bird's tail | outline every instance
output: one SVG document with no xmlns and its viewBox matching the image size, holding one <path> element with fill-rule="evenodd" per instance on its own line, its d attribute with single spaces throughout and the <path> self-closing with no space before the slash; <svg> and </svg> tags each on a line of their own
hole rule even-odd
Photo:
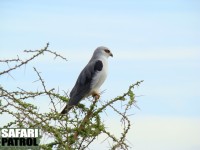
<svg viewBox="0 0 200 150">
<path fill-rule="evenodd" d="M 65 107 L 61 112 L 61 114 L 66 114 L 70 111 L 73 106 L 67 105 Z"/>
<path fill-rule="evenodd" d="M 84 97 L 80 97 L 79 95 L 75 97 L 71 97 L 68 102 L 64 109 L 61 111 L 61 114 L 67 114 L 73 107 L 74 106 L 78 105 L 79 101 Z"/>
</svg>

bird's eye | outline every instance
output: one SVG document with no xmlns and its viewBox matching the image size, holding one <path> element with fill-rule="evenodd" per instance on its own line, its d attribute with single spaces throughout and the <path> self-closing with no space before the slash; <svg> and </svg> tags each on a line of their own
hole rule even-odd
<svg viewBox="0 0 200 150">
<path fill-rule="evenodd" d="M 110 53 L 110 50 L 106 49 L 104 50 L 106 53 Z"/>
</svg>

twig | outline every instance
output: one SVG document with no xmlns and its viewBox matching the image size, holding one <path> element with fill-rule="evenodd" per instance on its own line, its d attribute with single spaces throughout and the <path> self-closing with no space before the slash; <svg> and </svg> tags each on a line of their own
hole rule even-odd
<svg viewBox="0 0 200 150">
<path fill-rule="evenodd" d="M 77 140 L 78 136 L 80 131 L 84 129 L 85 125 L 89 120 L 93 113 L 93 111 L 94 107 L 97 102 L 97 99 L 95 99 L 90 107 L 90 108 L 87 113 L 80 125 L 74 135 L 74 139 Z"/>
</svg>

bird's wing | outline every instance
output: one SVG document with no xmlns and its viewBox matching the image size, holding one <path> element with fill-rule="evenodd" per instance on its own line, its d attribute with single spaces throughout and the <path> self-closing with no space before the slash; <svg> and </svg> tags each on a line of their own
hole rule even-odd
<svg viewBox="0 0 200 150">
<path fill-rule="evenodd" d="M 86 66 L 82 71 L 79 76 L 75 85 L 70 94 L 70 99 L 68 103 L 68 107 L 69 106 L 77 105 L 81 99 L 88 95 L 91 90 L 91 85 L 93 81 L 92 81 L 97 72 L 101 71 L 103 68 L 103 64 L 101 60 L 97 60 L 95 61 L 89 62 Z"/>
</svg>

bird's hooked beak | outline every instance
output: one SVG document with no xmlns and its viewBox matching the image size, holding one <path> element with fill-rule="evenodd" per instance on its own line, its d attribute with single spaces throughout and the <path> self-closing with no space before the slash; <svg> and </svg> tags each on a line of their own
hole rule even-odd
<svg viewBox="0 0 200 150">
<path fill-rule="evenodd" d="M 113 55 L 110 51 L 110 56 L 113 57 Z"/>
</svg>

